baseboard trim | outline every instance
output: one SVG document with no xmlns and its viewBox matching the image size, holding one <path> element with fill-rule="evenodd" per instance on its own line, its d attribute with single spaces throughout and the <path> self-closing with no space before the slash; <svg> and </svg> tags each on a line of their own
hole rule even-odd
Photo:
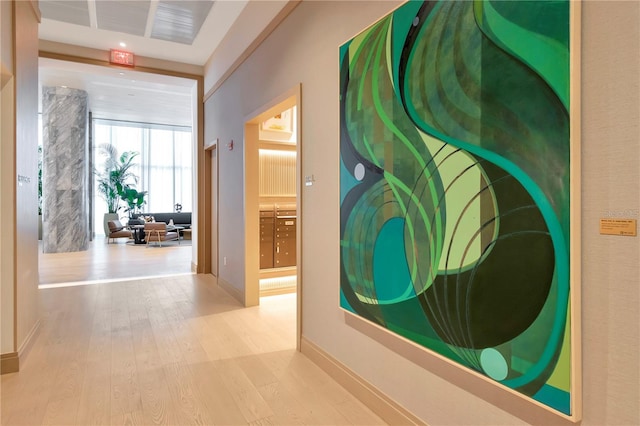
<svg viewBox="0 0 640 426">
<path fill-rule="evenodd" d="M 265 297 L 279 295 L 287 294 L 296 293 L 297 288 L 294 286 L 290 287 L 285 287 L 281 288 L 260 290 L 260 297 Z"/>
<path fill-rule="evenodd" d="M 291 267 L 276 268 L 266 269 L 261 269 L 259 273 L 259 279 L 276 278 L 292 276 L 295 276 L 297 272 L 297 266 L 293 266 Z"/>
<path fill-rule="evenodd" d="M 241 303 L 244 307 L 245 303 L 245 293 L 237 289 L 223 279 L 218 276 L 218 286 L 220 287 Z"/>
<path fill-rule="evenodd" d="M 7 353 L 0 355 L 0 374 L 5 374 L 14 373 L 19 371 L 19 359 L 18 352 L 10 352 L 12 353 Z"/>
<path fill-rule="evenodd" d="M 376 387 L 359 376 L 353 371 L 306 338 L 301 337 L 301 352 L 310 359 L 376 414 L 389 424 L 398 425 L 426 425 L 426 423 L 418 418 L 386 395 Z"/>
<path fill-rule="evenodd" d="M 17 372 L 20 370 L 20 366 L 25 360 L 32 348 L 40 331 L 40 320 L 38 320 L 31 329 L 25 340 L 17 352 L 13 352 L 0 355 L 0 374 L 5 374 Z"/>
<path fill-rule="evenodd" d="M 19 349 L 18 350 L 19 357 L 22 362 L 25 359 L 31 350 L 40 332 L 40 326 L 41 322 L 39 318 L 32 328 Z"/>
</svg>

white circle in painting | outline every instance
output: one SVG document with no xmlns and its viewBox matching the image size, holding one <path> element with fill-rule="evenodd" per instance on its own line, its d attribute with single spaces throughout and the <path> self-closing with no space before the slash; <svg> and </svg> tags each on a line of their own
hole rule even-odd
<svg viewBox="0 0 640 426">
<path fill-rule="evenodd" d="M 359 163 L 355 166 L 354 171 L 354 176 L 358 181 L 362 181 L 365 175 L 365 168 L 363 164 L 361 163 Z"/>
</svg>

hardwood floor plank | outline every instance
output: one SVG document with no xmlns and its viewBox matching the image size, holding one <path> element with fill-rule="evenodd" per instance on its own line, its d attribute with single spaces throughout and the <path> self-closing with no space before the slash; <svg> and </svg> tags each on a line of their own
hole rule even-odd
<svg viewBox="0 0 640 426">
<path fill-rule="evenodd" d="M 231 296 L 216 285 L 214 277 L 202 275 L 184 275 L 40 290 L 41 331 L 19 373 L 2 376 L 0 400 L 3 424 L 150 425 L 158 424 L 175 425 L 298 425 L 384 424 L 381 420 L 303 355 L 295 351 L 295 295 L 269 297 L 259 306 L 245 309 Z M 115 250 L 132 248 L 123 246 Z"/>
<path fill-rule="evenodd" d="M 307 408 L 302 406 L 296 395 L 293 394 L 283 387 L 281 383 L 277 382 L 258 387 L 258 390 L 270 407 L 274 413 L 273 417 L 277 424 L 286 425 L 301 425 L 314 424 L 312 421 L 312 414 Z"/>
<path fill-rule="evenodd" d="M 112 344 L 111 335 L 104 336 L 98 335 L 96 336 L 92 336 L 87 354 L 86 368 L 85 373 L 85 379 L 90 378 L 99 378 L 110 377 L 112 373 L 112 355 L 111 357 Z"/>
<path fill-rule="evenodd" d="M 276 416 L 271 416 L 266 418 L 265 418 L 254 421 L 249 423 L 249 426 L 274 426 L 280 424 L 275 417 Z"/>
<path fill-rule="evenodd" d="M 256 388 L 279 381 L 276 375 L 272 372 L 262 356 L 253 355 L 253 356 L 240 357 L 235 360 L 238 366 Z"/>
<path fill-rule="evenodd" d="M 4 391 L 2 394 L 2 403 L 3 419 L 6 413 L 7 421 L 3 420 L 2 424 L 7 426 L 16 425 L 27 425 L 29 426 L 42 424 L 47 409 L 47 405 L 49 396 L 49 392 L 43 390 L 42 392 L 29 395 L 21 395 L 15 396 L 7 395 Z"/>
<path fill-rule="evenodd" d="M 189 424 L 207 425 L 214 423 L 205 408 L 195 384 L 192 372 L 187 366 L 181 363 L 173 363 L 164 366 L 163 369 L 172 399 L 180 417 L 187 420 Z"/>
<path fill-rule="evenodd" d="M 132 341 L 133 339 L 136 366 L 138 371 L 143 371 L 154 370 L 161 367 L 163 365 L 159 350 L 155 340 L 155 333 L 151 328 L 148 320 L 145 327 L 141 325 L 132 330 Z"/>
<path fill-rule="evenodd" d="M 185 362 L 189 364 L 209 361 L 210 360 L 207 353 L 202 346 L 198 338 L 185 321 L 181 321 L 173 325 L 172 329 L 176 339 L 176 343 L 181 351 Z"/>
<path fill-rule="evenodd" d="M 240 409 L 246 421 L 250 423 L 259 419 L 271 416 L 274 414 L 257 389 L 237 364 L 234 358 L 227 360 L 222 360 L 215 362 L 216 367 L 225 385 L 231 394 L 234 400 Z"/>
<path fill-rule="evenodd" d="M 144 413 L 140 410 L 132 412 L 114 414 L 111 418 L 111 425 L 116 426 L 138 426 L 147 425 L 147 421 L 144 416 Z"/>
<path fill-rule="evenodd" d="M 80 397 L 73 397 L 71 398 L 50 400 L 47 405 L 47 407 L 41 425 L 60 425 L 77 424 L 77 415 L 80 399 Z"/>
<path fill-rule="evenodd" d="M 50 402 L 62 399 L 76 398 L 79 397 L 82 389 L 86 367 L 86 361 L 82 362 L 70 358 L 58 369 L 58 373 L 55 378 L 52 386 L 56 391 L 50 396 Z"/>
<path fill-rule="evenodd" d="M 217 369 L 212 362 L 207 362 L 188 365 L 194 377 L 194 384 L 204 407 L 208 413 L 214 425 L 237 425 L 246 424 L 246 420 L 228 389 L 224 384 L 222 379 Z"/>
<path fill-rule="evenodd" d="M 132 338 L 132 334 L 130 330 L 125 331 L 120 331 L 112 335 L 111 344 L 111 371 L 113 375 L 120 375 L 129 377 L 134 375 L 136 371 L 136 362 L 135 351 Z"/>
<path fill-rule="evenodd" d="M 160 425 L 167 425 L 174 424 L 175 419 L 170 418 L 173 407 L 172 400 L 163 372 L 162 368 L 156 368 L 158 369 L 141 372 L 139 378 L 141 396 L 145 421 L 149 424 Z"/>
<path fill-rule="evenodd" d="M 90 426 L 95 425 L 97 426 L 109 424 L 111 416 L 111 379 L 109 376 L 97 378 L 88 374 L 85 378 L 79 404 L 77 416 L 77 424 Z"/>
<path fill-rule="evenodd" d="M 123 374 L 117 375 L 113 375 L 111 379 L 111 389 L 110 405 L 112 417 L 116 415 L 122 415 L 142 410 L 142 403 L 137 376 L 135 373 L 128 375 Z"/>
</svg>

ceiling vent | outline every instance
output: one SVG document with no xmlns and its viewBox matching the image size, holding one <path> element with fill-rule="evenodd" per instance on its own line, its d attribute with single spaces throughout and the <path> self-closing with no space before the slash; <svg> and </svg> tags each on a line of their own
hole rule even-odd
<svg viewBox="0 0 640 426">
<path fill-rule="evenodd" d="M 198 0 L 194 1 L 184 0 L 74 0 L 70 1 L 48 0 L 41 0 L 39 4 L 43 18 L 79 25 L 183 44 L 192 45 L 213 5 L 213 0 Z"/>
</svg>

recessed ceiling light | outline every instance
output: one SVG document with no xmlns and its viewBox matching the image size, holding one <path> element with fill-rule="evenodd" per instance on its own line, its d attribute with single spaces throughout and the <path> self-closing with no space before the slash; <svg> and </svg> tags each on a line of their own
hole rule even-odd
<svg viewBox="0 0 640 426">
<path fill-rule="evenodd" d="M 134 79 L 132 79 L 131 82 L 134 83 L 137 81 Z"/>
<path fill-rule="evenodd" d="M 123 72 L 119 72 L 120 77 L 121 76 L 124 76 L 126 74 Z"/>
<path fill-rule="evenodd" d="M 121 42 L 118 44 L 122 47 L 126 47 L 126 43 L 125 42 Z"/>
</svg>

